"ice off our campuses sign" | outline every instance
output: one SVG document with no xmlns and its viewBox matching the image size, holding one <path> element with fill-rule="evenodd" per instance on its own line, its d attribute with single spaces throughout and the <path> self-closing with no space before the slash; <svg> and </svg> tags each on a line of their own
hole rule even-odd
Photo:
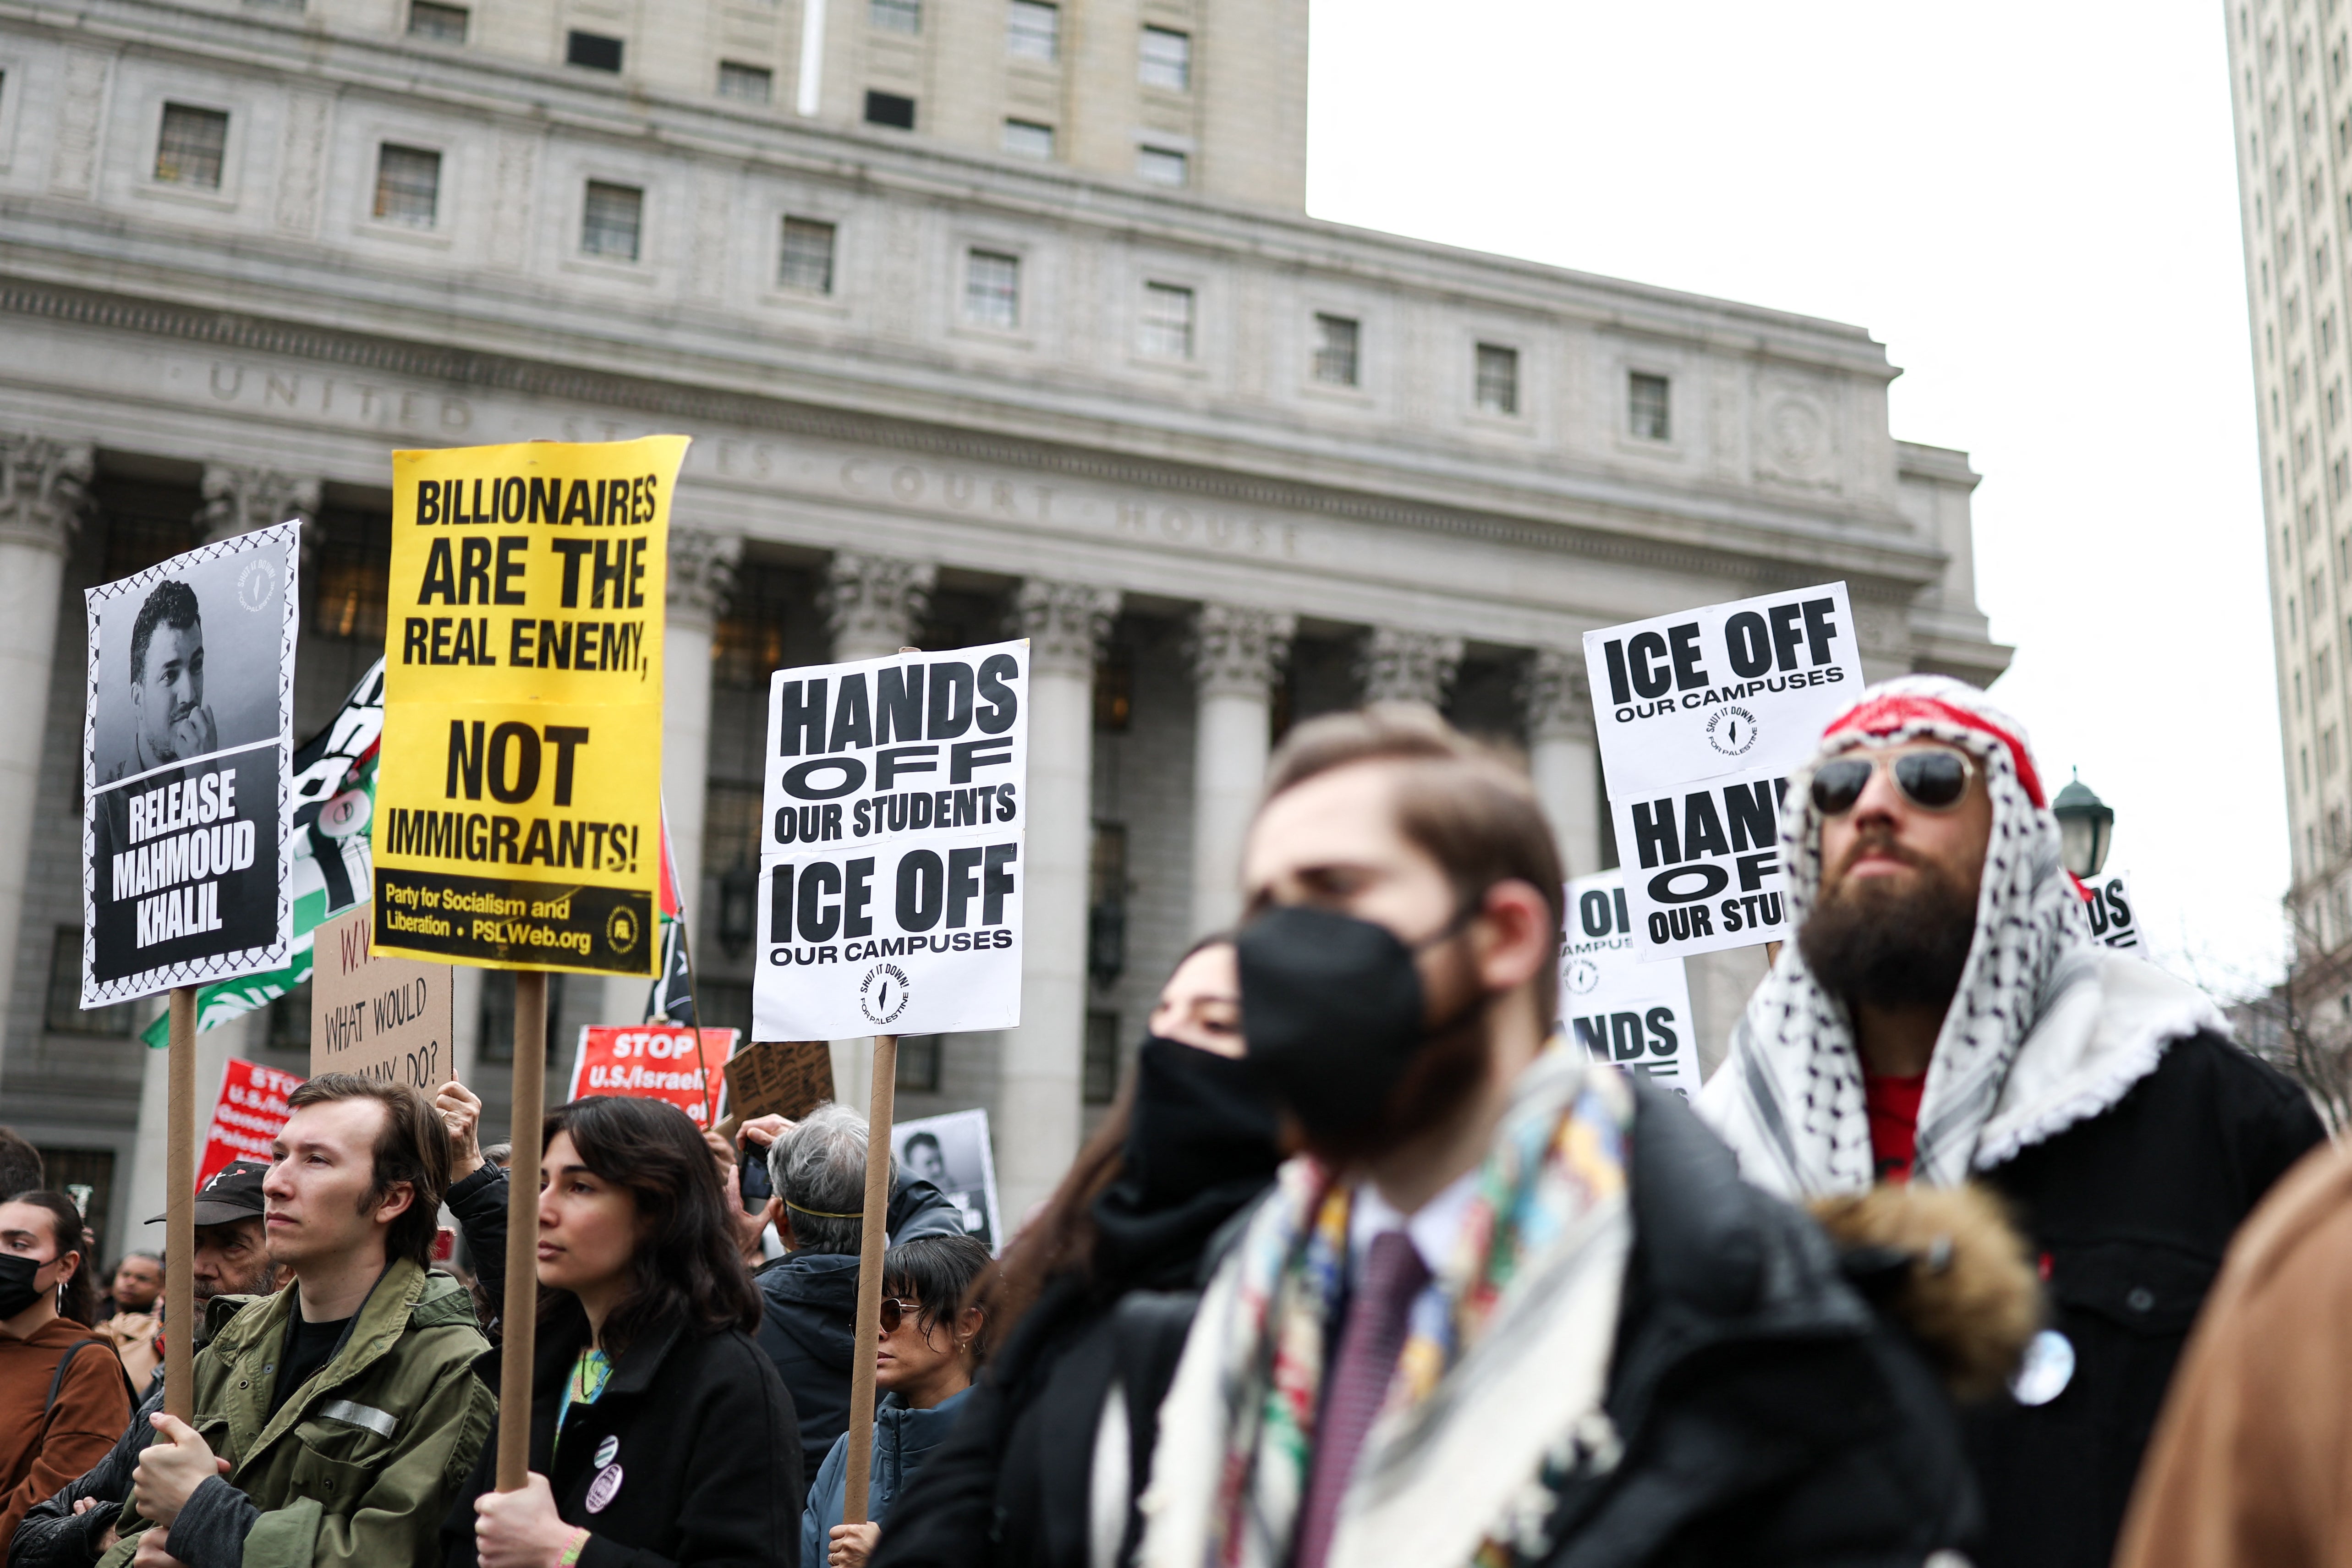
<svg viewBox="0 0 2352 1568">
<path fill-rule="evenodd" d="M 1593 1059 L 1611 1063 L 1688 1096 L 1700 1082 L 1686 974 L 1681 959 L 1644 962 L 1637 953 L 1621 872 L 1614 870 L 1572 879 L 1567 886 L 1566 921 L 1560 955 L 1559 1029 Z"/>
<path fill-rule="evenodd" d="M 753 1034 L 764 1041 L 1009 1027 L 1019 1021 L 1029 649 L 1025 639 L 935 654 L 919 654 L 779 671 L 772 679 Z"/>
<path fill-rule="evenodd" d="M 1646 957 L 1682 956 L 1784 939 L 1790 933 L 1784 879 L 1778 855 L 1778 818 L 1790 773 L 1810 759 L 1827 723 L 1859 694 L 1864 683 L 1845 585 L 1837 583 L 1718 605 L 1585 634 L 1584 643 L 1612 821 L 1621 858 L 1633 938 Z"/>
<path fill-rule="evenodd" d="M 171 559 L 131 577 L 88 590 L 89 683 L 84 742 L 84 947 L 80 993 L 85 1008 L 282 968 L 290 961 L 292 920 L 287 877 L 293 654 L 298 613 L 296 524 L 253 531 Z"/>
</svg>

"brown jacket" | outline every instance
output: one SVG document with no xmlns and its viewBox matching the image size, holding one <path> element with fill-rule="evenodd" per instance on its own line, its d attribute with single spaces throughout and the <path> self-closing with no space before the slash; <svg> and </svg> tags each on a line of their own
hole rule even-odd
<svg viewBox="0 0 2352 1568">
<path fill-rule="evenodd" d="M 2321 1147 L 2289 1171 L 2241 1229 L 2185 1352 L 2139 1476 L 2116 1560 L 2116 1568 L 2300 1568 L 2352 1564 L 2352 1149 Z"/>
<path fill-rule="evenodd" d="M 98 1463 L 109 1452 L 128 1424 L 132 1406 L 121 1364 L 111 1347 L 104 1343 L 78 1352 L 58 1388 L 56 1403 L 44 1409 L 60 1357 L 74 1344 L 97 1338 L 89 1328 L 59 1317 L 21 1342 L 0 1333 L 0 1543 L 8 1541 L 29 1509 Z"/>
</svg>

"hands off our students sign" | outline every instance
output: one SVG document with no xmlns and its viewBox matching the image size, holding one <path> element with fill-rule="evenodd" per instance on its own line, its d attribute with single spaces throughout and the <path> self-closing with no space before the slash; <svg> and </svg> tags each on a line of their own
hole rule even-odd
<svg viewBox="0 0 2352 1568">
<path fill-rule="evenodd" d="M 535 443 L 394 454 L 394 509 L 385 672 L 385 710 L 374 846 L 375 950 L 483 966 L 649 975 L 656 973 L 667 536 L 672 494 L 688 438 L 667 435 L 605 444 Z"/>
<path fill-rule="evenodd" d="M 1790 772 L 1810 759 L 1827 723 L 1861 692 L 1864 683 L 1846 587 L 1834 583 L 1713 605 L 1588 633 L 1584 644 L 1610 804 L 1636 950 L 1646 958 L 1679 957 L 1783 939 L 1790 934 L 1778 849 L 1778 818 Z"/>
<path fill-rule="evenodd" d="M 918 654 L 778 671 L 772 681 L 753 1034 L 763 1041 L 1009 1027 L 1019 1022 L 1029 647 L 1025 639 L 934 654 Z"/>
</svg>

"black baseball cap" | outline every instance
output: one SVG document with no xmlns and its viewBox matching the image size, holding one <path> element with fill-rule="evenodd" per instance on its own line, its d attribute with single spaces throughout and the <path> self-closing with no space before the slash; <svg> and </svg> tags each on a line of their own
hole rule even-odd
<svg viewBox="0 0 2352 1568">
<path fill-rule="evenodd" d="M 194 1211 L 194 1224 L 200 1226 L 232 1223 L 259 1216 L 264 1213 L 263 1181 L 270 1167 L 257 1161 L 239 1160 L 232 1162 L 212 1177 L 196 1192 Z M 162 1223 L 168 1216 L 158 1213 L 147 1224 Z"/>
</svg>

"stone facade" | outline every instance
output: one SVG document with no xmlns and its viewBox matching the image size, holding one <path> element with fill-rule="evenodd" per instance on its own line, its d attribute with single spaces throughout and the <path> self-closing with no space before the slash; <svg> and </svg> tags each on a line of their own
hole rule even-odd
<svg viewBox="0 0 2352 1568">
<path fill-rule="evenodd" d="M 873 0 L 643 6 L 635 0 L 541 0 L 471 9 L 418 0 L 0 2 L 0 189 L 11 240 L 0 270 L 0 700 L 17 742 L 0 759 L 0 948 L 14 963 L 0 1080 L 11 1120 L 52 1149 L 115 1155 L 107 1249 L 151 1203 L 158 1089 L 122 1016 L 80 1016 L 48 984 L 79 920 L 73 860 L 83 648 L 78 591 L 227 529 L 300 515 L 309 536 L 298 724 L 315 725 L 380 647 L 392 447 L 685 431 L 662 747 L 708 1015 L 746 1020 L 751 955 L 736 911 L 756 824 L 763 672 L 781 664 L 1027 635 L 1037 639 L 1024 1025 L 998 1036 L 908 1043 L 906 1110 L 992 1106 L 1009 1213 L 1042 1194 L 1117 1079 L 1158 981 L 1192 935 L 1231 921 L 1238 838 L 1270 742 L 1284 723 L 1372 696 L 1438 700 L 1465 726 L 1525 747 L 1574 870 L 1609 856 L 1579 641 L 1589 627 L 1796 583 L 1846 580 L 1872 675 L 1929 668 L 1984 682 L 2006 663 L 1973 603 L 1966 458 L 1889 436 L 1885 350 L 1860 329 L 1318 223 L 1303 216 L 1305 0 L 1106 0 L 1003 9 Z M 467 977 L 457 1050 L 502 1115 L 499 983 Z M 556 998 L 559 1064 L 580 1023 L 633 1016 L 634 986 L 572 979 Z M 299 1066 L 300 1021 L 290 1007 L 205 1039 Z M 1706 1032 L 1727 1028 L 1750 958 L 1699 966 Z M 1053 129 L 1050 159 L 1000 152 L 1007 119 Z M 866 122 L 867 92 L 916 99 L 913 131 Z M 618 72 L 577 63 L 576 32 L 622 44 Z"/>
</svg>

